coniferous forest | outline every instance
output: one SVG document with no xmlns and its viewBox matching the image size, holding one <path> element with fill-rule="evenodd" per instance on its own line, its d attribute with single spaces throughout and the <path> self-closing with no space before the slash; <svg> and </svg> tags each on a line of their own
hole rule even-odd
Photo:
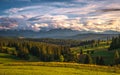
<svg viewBox="0 0 120 75">
<path fill-rule="evenodd" d="M 29 41 L 22 39 L 0 39 L 0 52 L 11 54 L 16 56 L 22 59 L 24 59 L 28 60 L 30 55 L 38 57 L 40 61 L 60 61 L 60 57 L 61 55 L 64 56 L 64 60 L 66 61 L 70 61 L 69 59 L 71 58 L 68 58 L 73 56 L 71 56 L 70 47 L 68 46 L 57 45 L 45 43 L 39 42 Z M 12 48 L 12 50 L 9 50 L 9 48 Z"/>
<path fill-rule="evenodd" d="M 23 60 L 27 60 L 29 61 L 33 56 L 37 58 L 38 60 L 36 61 L 51 62 L 49 61 L 60 62 L 74 62 L 86 64 L 90 64 L 105 65 L 115 65 L 120 63 L 119 51 L 119 43 L 120 37 L 113 37 L 111 41 L 110 39 L 104 40 L 88 40 L 84 41 L 76 40 L 72 40 L 56 39 L 52 39 L 48 38 L 40 39 L 22 38 L 2 38 L 1 36 L 0 41 L 0 51 L 1 53 L 5 53 L 13 55 Z M 105 58 L 104 55 L 100 55 L 99 53 L 101 52 L 98 51 L 103 51 L 103 53 L 112 53 L 111 56 L 115 56 L 110 59 L 110 57 L 106 56 Z M 103 45 L 107 46 L 106 50 L 97 50 L 94 48 L 100 48 L 98 47 L 105 46 Z M 113 62 L 108 63 L 108 59 Z M 79 48 L 79 49 L 76 48 L 80 47 Z M 97 55 L 96 55 L 97 53 L 99 54 Z M 117 48 L 118 50 L 116 50 Z M 31 61 L 33 61 L 32 59 Z M 102 43 L 104 44 L 101 44 Z"/>
</svg>

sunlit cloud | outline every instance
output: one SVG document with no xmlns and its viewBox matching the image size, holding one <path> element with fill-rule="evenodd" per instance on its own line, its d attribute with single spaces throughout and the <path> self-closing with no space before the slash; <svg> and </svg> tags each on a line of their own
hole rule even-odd
<svg viewBox="0 0 120 75">
<path fill-rule="evenodd" d="M 29 6 L 19 7 L 10 8 L 3 11 L 4 15 L 5 16 L 1 15 L 0 24 L 0 29 L 26 29 L 31 30 L 38 31 L 43 29 L 48 30 L 59 28 L 63 29 L 65 28 L 75 30 L 83 31 L 83 30 L 87 31 L 102 32 L 112 30 L 116 31 L 120 31 L 120 26 L 119 28 L 120 22 L 120 17 L 119 19 L 120 13 L 120 1 L 116 0 L 95 0 L 72 0 L 69 2 L 70 1 L 63 2 L 65 1 L 57 2 L 46 2 L 34 4 Z M 3 23 L 3 21 L 2 17 L 6 17 L 10 19 L 13 19 L 17 22 L 8 21 L 4 20 L 4 22 L 9 22 L 7 25 Z"/>
</svg>

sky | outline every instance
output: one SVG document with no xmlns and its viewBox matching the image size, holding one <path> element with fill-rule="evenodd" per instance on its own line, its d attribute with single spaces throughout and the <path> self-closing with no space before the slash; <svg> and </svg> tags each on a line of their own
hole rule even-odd
<svg viewBox="0 0 120 75">
<path fill-rule="evenodd" d="M 69 29 L 81 31 L 91 31 L 96 32 L 113 31 L 119 31 L 120 33 L 120 0 L 0 0 L 0 30 L 3 29 L 8 29 L 15 30 L 13 29 L 21 30 L 19 29 L 27 30 L 31 30 L 35 31 L 46 30 L 48 31 L 52 29 L 60 29 L 58 28 L 65 29 Z"/>
</svg>

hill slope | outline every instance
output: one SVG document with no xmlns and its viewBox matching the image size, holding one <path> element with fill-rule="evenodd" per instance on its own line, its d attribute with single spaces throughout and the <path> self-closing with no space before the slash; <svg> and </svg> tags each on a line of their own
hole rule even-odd
<svg viewBox="0 0 120 75">
<path fill-rule="evenodd" d="M 9 54 L 1 53 L 0 54 L 0 63 L 4 63 L 13 62 L 24 61 L 15 56 Z"/>
</svg>

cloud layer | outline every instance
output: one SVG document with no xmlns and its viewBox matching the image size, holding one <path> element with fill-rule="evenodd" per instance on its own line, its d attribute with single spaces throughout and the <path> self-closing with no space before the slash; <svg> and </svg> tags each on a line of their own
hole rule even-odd
<svg viewBox="0 0 120 75">
<path fill-rule="evenodd" d="M 84 30 L 88 31 L 101 32 L 109 30 L 120 31 L 120 17 L 119 19 L 120 13 L 120 1 L 116 0 L 111 0 L 113 1 L 107 0 L 80 0 L 62 1 L 63 0 L 55 1 L 56 0 L 49 2 L 48 1 L 41 3 L 42 2 L 34 3 L 32 5 L 32 1 L 30 1 L 31 5 L 30 6 L 16 7 L 7 9 L 1 12 L 5 14 L 0 15 L 0 29 L 25 29 L 37 31 L 44 29 L 45 30 L 49 30 L 59 28 L 63 28 L 61 29 L 67 28 L 69 29 L 82 31 Z"/>
</svg>

